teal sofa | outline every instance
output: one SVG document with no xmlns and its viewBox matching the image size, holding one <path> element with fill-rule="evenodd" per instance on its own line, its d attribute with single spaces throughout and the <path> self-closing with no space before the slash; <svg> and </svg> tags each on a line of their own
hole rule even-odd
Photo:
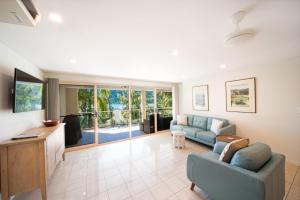
<svg viewBox="0 0 300 200">
<path fill-rule="evenodd" d="M 213 147 L 216 141 L 216 136 L 220 134 L 231 134 L 235 135 L 236 133 L 236 128 L 234 124 L 230 124 L 226 119 L 210 117 L 201 116 L 193 115 L 187 115 L 187 126 L 182 125 L 178 125 L 176 120 L 172 120 L 170 124 L 170 130 L 173 131 L 184 131 L 186 135 L 186 138 L 205 144 L 210 146 Z M 223 127 L 216 133 L 211 132 L 210 129 L 212 123 L 212 119 L 217 119 L 223 121 Z"/>
<path fill-rule="evenodd" d="M 230 162 L 229 164 L 218 160 L 219 156 L 226 144 L 218 142 L 214 147 L 214 151 L 202 154 L 193 153 L 188 156 L 187 163 L 187 176 L 192 183 L 191 190 L 196 185 L 208 194 L 211 199 L 218 200 L 283 200 L 285 193 L 285 157 L 280 154 L 272 153 L 270 149 L 267 145 L 260 143 L 256 143 L 240 150 L 236 152 Z"/>
</svg>

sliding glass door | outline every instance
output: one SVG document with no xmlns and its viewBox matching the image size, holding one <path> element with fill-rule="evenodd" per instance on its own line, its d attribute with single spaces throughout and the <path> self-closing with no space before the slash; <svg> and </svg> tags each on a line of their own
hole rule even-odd
<svg viewBox="0 0 300 200">
<path fill-rule="evenodd" d="M 145 98 L 146 98 L 145 103 L 146 119 L 149 115 L 154 114 L 155 109 L 154 94 L 154 90 L 146 90 L 145 93 Z"/>
<path fill-rule="evenodd" d="M 142 94 L 141 90 L 136 89 L 132 89 L 130 92 L 130 104 L 131 124 L 130 129 L 131 137 L 136 137 L 141 135 L 143 130 L 139 130 L 141 129 L 142 117 L 141 103 Z"/>
<path fill-rule="evenodd" d="M 119 140 L 126 139 L 130 137 L 129 116 L 129 93 L 128 89 L 112 88 L 98 87 L 97 89 L 98 125 L 98 139 L 99 143 L 111 142 Z"/>
<path fill-rule="evenodd" d="M 157 90 L 156 91 L 156 95 L 157 113 L 157 131 L 161 131 L 164 130 L 169 129 L 170 125 L 170 121 L 172 120 L 172 91 L 167 89 L 159 89 Z"/>
<path fill-rule="evenodd" d="M 128 87 L 117 87 L 89 85 L 72 85 L 62 84 L 60 87 L 60 105 L 61 121 L 66 123 L 66 147 L 73 147 L 91 144 L 98 144 L 116 141 L 140 136 L 162 130 L 169 129 L 170 122 L 172 118 L 172 93 L 171 89 L 155 89 Z"/>
<path fill-rule="evenodd" d="M 94 114 L 94 87 L 86 85 L 85 86 L 73 85 L 60 85 L 60 117 L 62 122 L 66 123 L 65 128 L 65 141 L 66 147 L 74 147 L 83 145 L 94 144 L 95 142 L 95 137 Z"/>
</svg>

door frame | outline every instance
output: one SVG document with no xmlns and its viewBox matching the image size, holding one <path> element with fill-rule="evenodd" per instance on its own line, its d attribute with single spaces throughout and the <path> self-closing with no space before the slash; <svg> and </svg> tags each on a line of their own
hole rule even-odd
<svg viewBox="0 0 300 200">
<path fill-rule="evenodd" d="M 97 126 L 97 120 L 95 120 L 95 116 L 93 120 L 94 128 L 94 139 L 95 137 L 94 143 L 90 144 L 80 145 L 81 146 L 76 146 L 65 148 L 65 152 L 69 152 L 79 150 L 88 148 L 97 146 L 96 140 L 98 143 L 98 138 L 96 136 Z M 61 85 L 65 85 L 82 86 L 86 86 L 93 87 L 94 96 L 92 97 L 94 98 L 93 101 L 94 105 L 93 106 L 95 112 L 97 109 L 97 103 L 95 103 L 97 99 L 97 90 L 95 90 L 95 85 L 90 83 L 80 82 L 59 82 L 59 86 Z"/>
</svg>

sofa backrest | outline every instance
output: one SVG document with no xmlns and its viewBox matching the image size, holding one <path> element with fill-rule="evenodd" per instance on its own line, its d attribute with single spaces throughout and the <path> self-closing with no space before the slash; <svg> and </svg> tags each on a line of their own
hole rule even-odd
<svg viewBox="0 0 300 200">
<path fill-rule="evenodd" d="M 270 160 L 272 153 L 271 155 L 271 150 L 269 146 L 265 144 L 261 143 L 255 143 L 251 145 L 236 152 L 231 160 L 230 164 L 234 166 L 236 166 L 249 170 L 257 172 L 262 166 Z"/>
<path fill-rule="evenodd" d="M 204 130 L 210 130 L 212 122 L 212 119 L 216 119 L 224 122 L 223 125 L 223 126 L 227 126 L 229 124 L 228 120 L 220 118 L 212 117 L 201 116 L 195 115 L 187 115 L 187 125 L 203 129 Z"/>
<path fill-rule="evenodd" d="M 207 117 L 194 115 L 193 117 L 193 121 L 192 126 L 195 127 L 200 128 L 204 130 L 208 129 L 207 128 Z"/>
<path fill-rule="evenodd" d="M 193 119 L 194 115 L 187 115 L 187 125 L 189 126 L 193 126 Z"/>
</svg>

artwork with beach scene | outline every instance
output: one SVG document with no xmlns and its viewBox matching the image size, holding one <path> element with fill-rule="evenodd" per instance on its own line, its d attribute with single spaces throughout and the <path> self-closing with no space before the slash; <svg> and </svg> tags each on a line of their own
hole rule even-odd
<svg viewBox="0 0 300 200">
<path fill-rule="evenodd" d="M 238 85 L 233 87 L 231 90 L 231 106 L 235 107 L 239 106 L 244 107 L 249 107 L 249 89 L 246 84 L 241 84 L 243 85 Z"/>
<path fill-rule="evenodd" d="M 227 81 L 226 84 L 226 110 L 230 112 L 256 112 L 255 97 L 255 78 L 251 78 L 247 79 L 244 79 L 232 81 Z"/>
</svg>

